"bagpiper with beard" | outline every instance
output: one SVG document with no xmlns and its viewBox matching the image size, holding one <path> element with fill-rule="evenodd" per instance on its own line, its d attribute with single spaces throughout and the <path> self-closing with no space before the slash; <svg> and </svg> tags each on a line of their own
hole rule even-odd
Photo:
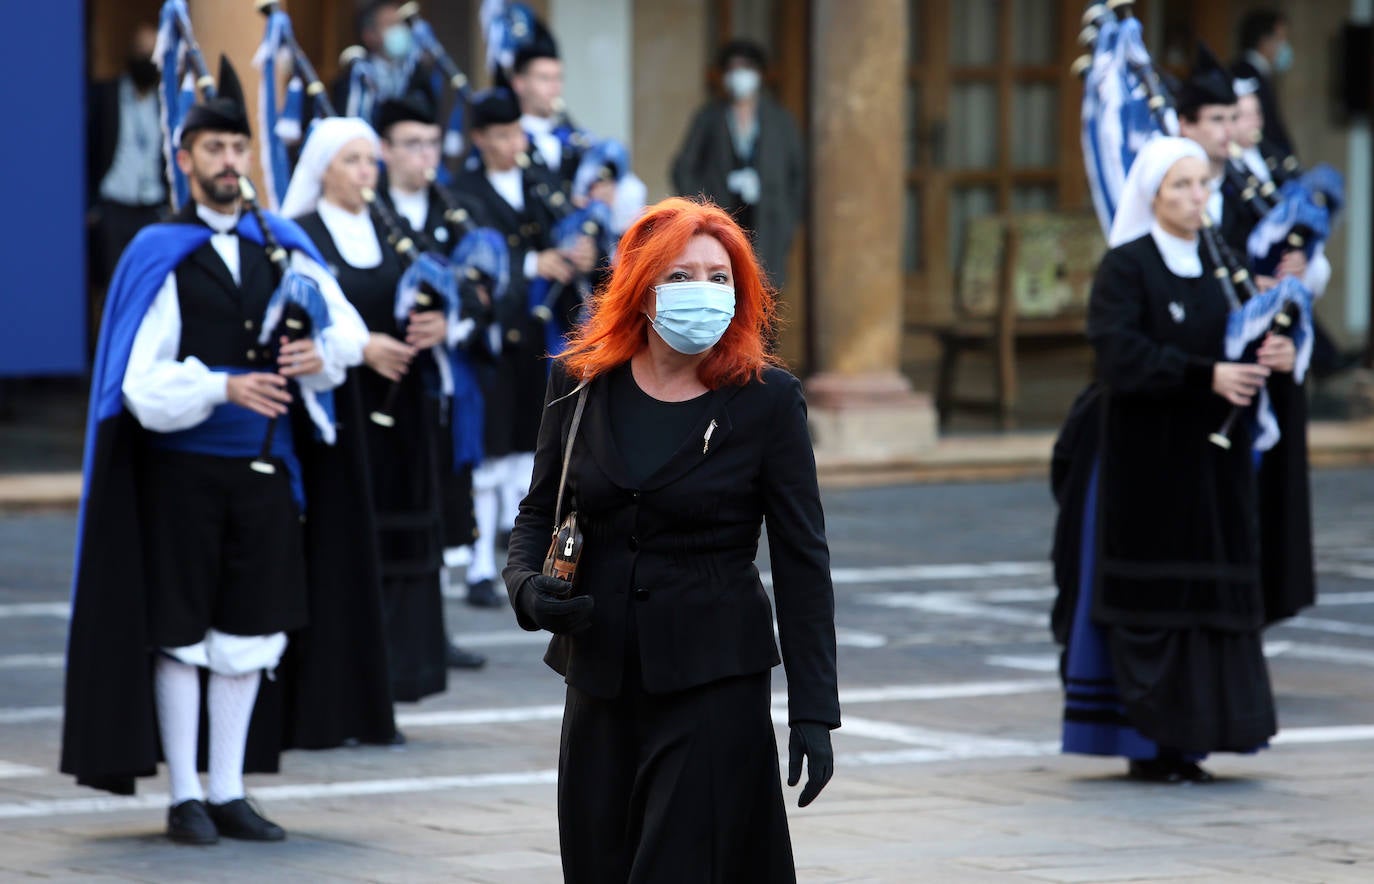
<svg viewBox="0 0 1374 884">
<path fill-rule="evenodd" d="M 326 444 L 335 440 L 329 393 L 361 358 L 367 331 L 299 227 L 266 215 L 271 237 L 290 253 L 291 270 L 315 284 L 302 284 L 312 334 L 290 343 L 265 312 L 280 291 L 258 219 L 244 211 L 239 181 L 249 167 L 251 133 L 237 76 L 222 59 L 219 97 L 190 109 L 176 137 L 175 162 L 189 180 L 191 199 L 171 223 L 149 226 L 132 242 L 120 261 L 107 299 L 92 384 L 67 666 L 62 769 L 85 785 L 131 795 L 136 777 L 156 774 L 160 745 L 170 778 L 169 838 L 183 843 L 208 844 L 222 836 L 248 840 L 282 840 L 284 829 L 262 817 L 245 799 L 243 772 L 276 770 L 283 729 L 280 686 L 261 677 L 277 667 L 290 632 L 308 623 L 307 568 L 328 528 L 350 517 L 326 507 L 310 513 L 314 531 L 303 532 L 302 465 L 311 459 L 316 432 Z M 208 795 L 197 776 L 202 711 L 208 712 Z M 259 456 L 271 438 L 270 457 Z"/>
<path fill-rule="evenodd" d="M 469 604 L 505 605 L 493 587 L 497 574 L 495 547 L 497 531 L 510 535 L 520 502 L 528 492 L 548 370 L 544 324 L 531 313 L 530 288 L 541 281 L 562 286 L 563 297 L 552 307 L 555 315 L 569 315 L 581 304 L 573 283 L 574 274 L 591 272 L 597 257 L 595 245 L 585 236 L 568 249 L 553 248 L 551 229 L 555 219 L 540 190 L 550 182 L 545 172 L 521 163 L 529 144 L 521 127 L 518 101 L 508 89 L 497 87 L 474 95 L 470 115 L 470 136 L 475 150 L 455 180 L 454 187 L 479 226 L 494 228 L 505 236 L 510 253 L 511 280 L 507 291 L 493 304 L 492 349 L 496 355 L 494 363 L 480 371 L 485 405 L 484 461 L 473 470 L 473 495 L 478 534 L 467 576 Z"/>
</svg>

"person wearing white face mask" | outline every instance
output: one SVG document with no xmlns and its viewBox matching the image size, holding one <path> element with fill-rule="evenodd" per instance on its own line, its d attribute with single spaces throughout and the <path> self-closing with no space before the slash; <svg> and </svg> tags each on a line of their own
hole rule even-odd
<svg viewBox="0 0 1374 884">
<path fill-rule="evenodd" d="M 544 658 L 567 682 L 559 766 L 558 811 L 564 880 L 572 884 L 635 881 L 703 881 L 794 882 L 795 874 L 770 709 L 770 669 L 781 661 L 787 672 L 790 786 L 799 784 L 804 760 L 809 774 L 798 803 L 807 806 L 828 782 L 834 765 L 829 731 L 839 726 L 833 593 L 824 523 L 801 385 L 769 355 L 764 342 L 776 311 L 745 234 L 720 207 L 672 197 L 650 208 L 625 233 L 608 283 L 551 370 L 529 494 L 521 505 L 503 577 L 521 627 L 554 634 Z M 570 582 L 544 572 L 552 523 L 573 510 L 585 544 Z M 773 636 L 772 611 L 754 563 L 763 526 L 767 526 L 781 654 Z"/>
<path fill-rule="evenodd" d="M 1285 156 L 1294 155 L 1296 150 L 1281 114 L 1274 83 L 1275 76 L 1291 69 L 1294 54 L 1289 38 L 1289 24 L 1284 15 L 1274 10 L 1253 10 L 1242 19 L 1238 32 L 1241 55 L 1231 66 L 1231 72 L 1236 80 L 1257 80 L 1257 93 L 1264 118 L 1263 140 L 1275 150 Z"/>
<path fill-rule="evenodd" d="M 728 210 L 750 234 L 757 252 L 774 287 L 784 286 L 787 255 L 804 207 L 805 163 L 801 137 L 791 114 L 764 91 L 762 82 L 767 59 L 761 46 L 751 41 L 738 40 L 729 43 L 720 51 L 719 70 L 726 97 L 709 102 L 697 112 L 672 165 L 674 192 L 684 196 L 706 196 Z"/>
</svg>

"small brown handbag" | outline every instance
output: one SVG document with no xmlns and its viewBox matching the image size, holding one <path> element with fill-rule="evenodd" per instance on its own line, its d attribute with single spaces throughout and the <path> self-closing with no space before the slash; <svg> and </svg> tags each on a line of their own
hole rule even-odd
<svg viewBox="0 0 1374 884">
<path fill-rule="evenodd" d="M 555 508 L 552 539 L 543 564 L 542 574 L 574 583 L 577 568 L 583 549 L 583 537 L 578 525 L 578 516 L 575 510 L 569 512 L 565 519 L 562 515 L 563 500 L 574 442 L 580 425 L 588 392 L 588 387 L 585 383 L 579 390 L 566 445 Z"/>
</svg>

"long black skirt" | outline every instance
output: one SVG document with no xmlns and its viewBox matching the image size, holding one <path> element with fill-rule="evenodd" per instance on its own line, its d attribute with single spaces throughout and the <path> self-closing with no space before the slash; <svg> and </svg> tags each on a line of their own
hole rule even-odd
<svg viewBox="0 0 1374 884">
<path fill-rule="evenodd" d="M 665 696 L 644 693 L 638 671 L 626 671 L 623 694 L 611 700 L 593 697 L 569 685 L 567 691 L 559 765 L 558 812 L 563 869 L 567 884 L 755 882 L 795 882 L 795 873 L 770 710 L 769 672 L 731 678 Z"/>
<path fill-rule="evenodd" d="M 442 521 L 437 444 L 438 403 L 426 395 L 418 372 L 410 372 L 403 381 L 393 409 L 394 427 L 383 427 L 367 420 L 366 441 L 380 547 L 383 609 L 394 700 L 414 701 L 447 689 L 446 647 L 440 569 L 442 565 Z M 391 384 L 370 370 L 359 370 L 360 392 L 365 415 L 382 407 Z"/>
</svg>

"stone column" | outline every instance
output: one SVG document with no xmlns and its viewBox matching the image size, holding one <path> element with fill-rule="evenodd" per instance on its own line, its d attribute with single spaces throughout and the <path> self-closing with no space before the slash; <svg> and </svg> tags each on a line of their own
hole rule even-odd
<svg viewBox="0 0 1374 884">
<path fill-rule="evenodd" d="M 806 383 L 818 460 L 896 461 L 934 446 L 936 420 L 929 396 L 915 394 L 899 371 L 904 277 L 902 261 L 906 193 L 904 159 L 907 76 L 908 5 L 900 0 L 812 0 L 812 105 L 810 201 L 814 331 L 818 372 Z"/>
</svg>

